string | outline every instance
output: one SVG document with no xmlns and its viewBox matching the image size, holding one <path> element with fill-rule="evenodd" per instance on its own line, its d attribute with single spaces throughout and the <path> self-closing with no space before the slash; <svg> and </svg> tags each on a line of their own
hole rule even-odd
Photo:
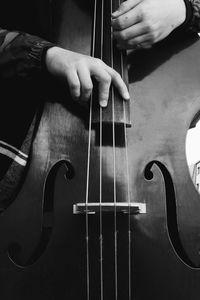
<svg viewBox="0 0 200 300">
<path fill-rule="evenodd" d="M 100 230 L 100 234 L 99 238 L 100 242 L 100 270 L 101 288 L 100 286 L 101 292 L 101 297 L 100 295 L 101 300 L 103 300 L 103 258 L 103 235 L 102 230 L 103 224 L 102 215 L 102 128 L 102 107 L 100 106 L 100 130 L 99 134 L 100 138 L 100 162 L 99 160 L 100 166 L 100 197 L 99 201 L 100 207 L 100 217 L 99 222 Z M 104 17 L 103 19 L 104 13 L 104 0 L 102 0 L 101 20 L 101 53 L 100 58 L 103 59 L 103 39 L 104 21 Z"/>
<path fill-rule="evenodd" d="M 127 184 L 127 188 L 128 206 L 128 282 L 129 296 L 129 300 L 131 300 L 131 208 L 130 189 L 129 168 L 128 148 L 127 143 L 127 138 L 126 119 L 127 118 L 126 113 L 125 103 L 123 100 L 124 123 L 124 134 L 125 142 L 126 160 L 126 170 Z M 123 58 L 122 51 L 121 54 L 121 58 L 122 74 L 122 78 L 124 78 Z"/>
<path fill-rule="evenodd" d="M 114 96 L 113 98 L 114 93 L 113 86 L 111 89 L 112 104 L 112 108 L 113 148 L 113 161 L 114 183 L 114 227 L 115 261 L 115 292 L 116 300 L 118 299 L 118 266 L 117 259 L 118 261 L 117 236 L 117 226 L 116 185 L 116 164 L 115 141 L 115 117 Z M 87 300 L 89 300 L 90 296 L 90 278 L 89 265 L 90 267 L 89 258 L 89 230 L 88 209 L 89 187 L 90 160 L 91 150 L 92 109 L 93 96 L 91 96 L 90 106 L 89 123 L 88 153 L 87 169 L 86 198 L 86 253 L 87 283 Z M 102 202 L 102 130 L 103 132 L 102 123 L 102 108 L 100 105 L 100 126 L 99 131 L 100 141 L 100 162 L 99 160 L 100 168 L 100 194 L 99 198 L 100 214 L 100 232 L 99 236 L 100 244 L 100 267 L 101 289 L 101 294 L 100 298 L 103 300 L 103 288 L 104 290 L 103 281 L 103 237 Z M 125 144 L 126 152 L 126 169 L 127 173 L 128 193 L 129 212 L 128 213 L 129 217 L 128 222 L 128 228 L 129 250 L 128 258 L 129 260 L 129 300 L 131 300 L 131 232 L 130 203 L 130 195 L 128 161 L 127 139 L 126 130 L 126 126 L 124 121 Z M 94 14 L 93 31 L 93 35 L 92 56 L 94 56 L 94 46 L 95 40 L 96 26 L 97 4 L 97 0 L 94 0 Z M 101 30 L 101 53 L 100 57 L 102 60 L 103 44 L 103 36 L 104 22 L 103 18 L 104 8 L 104 0 L 102 0 L 102 7 Z M 123 102 L 124 120 L 126 120 L 126 112 L 124 100 Z M 123 77 L 123 57 L 121 53 L 122 79 Z M 111 50 L 111 67 L 113 67 L 113 53 Z M 113 49 L 112 30 L 111 32 L 111 49 Z M 111 1 L 111 8 L 112 6 L 112 0 Z"/>
<path fill-rule="evenodd" d="M 129 167 L 128 169 L 129 164 L 128 153 L 127 140 L 127 136 L 126 125 L 124 124 L 125 143 L 126 159 L 126 165 L 127 187 L 128 205 L 128 274 L 128 282 L 129 296 L 129 300 L 131 300 L 131 207 L 130 192 L 129 173 Z M 123 102 L 124 119 L 126 120 L 126 114 L 125 103 Z"/>
<path fill-rule="evenodd" d="M 91 141 L 92 121 L 92 109 L 93 99 L 93 95 L 92 93 L 90 101 L 89 118 L 89 126 L 88 145 L 88 151 L 87 164 L 86 193 L 86 202 L 85 200 L 86 206 L 86 275 L 87 295 L 87 300 L 91 299 L 90 298 L 90 277 L 89 268 L 90 264 L 89 259 L 89 228 L 88 209 L 89 189 L 89 183 L 90 165 L 91 145 Z M 93 28 L 92 47 L 92 52 L 91 54 L 94 58 L 95 44 L 96 22 L 97 2 L 97 0 L 95 0 L 94 3 L 94 11 Z"/>
<path fill-rule="evenodd" d="M 126 114 L 125 102 L 123 99 L 123 103 L 124 121 L 124 135 L 125 141 L 126 161 L 126 170 L 127 184 L 127 188 L 128 208 L 128 290 L 129 300 L 131 300 L 132 293 L 131 284 L 132 275 L 131 270 L 131 207 L 130 188 L 129 168 L 129 163 L 128 150 L 126 122 L 127 117 Z M 124 78 L 124 69 L 123 54 L 121 50 L 120 54 L 121 62 L 121 73 L 123 80 Z M 119 1 L 119 7 L 121 3 L 121 1 L 120 0 Z"/>
<path fill-rule="evenodd" d="M 101 300 L 103 300 L 103 236 L 102 229 L 103 225 L 102 218 L 102 108 L 100 108 L 100 197 L 99 201 L 100 205 L 100 222 L 100 233 L 99 237 L 100 243 L 100 268 L 101 286 Z"/>
<path fill-rule="evenodd" d="M 118 254 L 117 235 L 117 210 L 116 201 L 117 203 L 116 196 L 116 157 L 115 148 L 116 144 L 115 137 L 115 112 L 114 99 L 113 94 L 114 96 L 114 92 L 113 85 L 111 89 L 112 107 L 112 125 L 113 145 L 113 168 L 114 180 L 113 184 L 114 192 L 113 196 L 114 198 L 114 255 L 115 255 L 114 259 L 115 271 L 115 299 L 117 300 L 118 298 Z M 113 42 L 112 35 L 113 37 L 112 26 L 111 29 L 111 65 L 112 69 L 114 67 L 113 56 Z M 112 11 L 113 4 L 112 0 L 110 1 L 111 5 L 111 13 Z"/>
</svg>

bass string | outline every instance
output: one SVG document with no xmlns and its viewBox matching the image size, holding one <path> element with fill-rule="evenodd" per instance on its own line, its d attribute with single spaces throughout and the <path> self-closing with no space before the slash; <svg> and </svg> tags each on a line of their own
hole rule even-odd
<svg viewBox="0 0 200 300">
<path fill-rule="evenodd" d="M 87 293 L 87 300 L 91 299 L 90 298 L 90 273 L 89 266 L 90 268 L 89 255 L 89 224 L 88 207 L 89 189 L 89 184 L 90 162 L 91 144 L 91 133 L 92 115 L 91 113 L 92 109 L 92 96 L 91 98 L 90 105 L 89 124 L 89 129 L 88 148 L 87 169 L 86 188 L 86 198 L 85 205 L 86 229 L 86 267 Z"/>
<path fill-rule="evenodd" d="M 129 300 L 131 300 L 132 294 L 132 281 L 131 262 L 132 258 L 131 257 L 131 204 L 130 189 L 130 185 L 129 166 L 128 145 L 127 137 L 127 133 L 126 122 L 127 118 L 126 111 L 125 102 L 123 99 L 123 104 L 124 124 L 124 132 L 125 146 L 126 166 L 127 189 L 128 209 L 128 294 Z M 120 54 L 121 66 L 121 71 L 122 79 L 124 79 L 124 64 L 123 53 L 121 50 Z M 123 1 L 124 0 L 119 0 L 118 6 L 120 6 Z"/>
<path fill-rule="evenodd" d="M 91 299 L 90 298 L 90 271 L 89 250 L 89 219 L 88 212 L 89 192 L 89 184 L 90 166 L 91 148 L 91 144 L 92 124 L 92 115 L 93 99 L 93 95 L 92 93 L 90 101 L 89 115 L 89 119 L 88 140 L 88 147 L 87 164 L 86 185 L 86 190 L 85 209 L 85 213 L 86 235 L 86 282 L 87 300 Z M 94 0 L 94 4 L 93 25 L 92 45 L 92 49 L 91 54 L 94 58 L 95 46 L 96 26 L 97 3 L 97 0 Z"/>
<path fill-rule="evenodd" d="M 102 123 L 102 108 L 100 105 L 100 111 L 99 109 L 100 117 L 100 125 L 99 130 L 100 130 L 99 134 L 100 138 L 100 162 L 99 160 L 100 166 L 100 188 L 99 203 L 100 207 L 99 216 L 99 222 L 100 230 L 99 234 L 100 248 L 100 290 L 101 294 L 100 296 L 101 300 L 103 300 L 104 287 L 103 284 L 103 228 L 102 209 L 102 149 L 102 133 L 103 135 L 102 128 L 103 130 Z M 100 48 L 101 52 L 100 58 L 103 59 L 103 41 L 104 35 L 103 37 L 104 27 L 104 0 L 102 0 L 101 5 L 101 49 Z"/>
<path fill-rule="evenodd" d="M 117 209 L 116 202 L 117 204 L 116 189 L 116 154 L 115 149 L 116 145 L 115 136 L 115 110 L 114 91 L 113 87 L 112 85 L 111 91 L 112 111 L 112 126 L 113 154 L 113 178 L 114 180 L 113 185 L 114 211 L 114 268 L 115 272 L 114 277 L 115 275 L 115 299 L 117 300 L 118 298 L 118 251 L 117 222 Z M 110 45 L 111 53 L 111 65 L 112 69 L 114 67 L 113 50 L 113 35 L 112 26 L 111 28 L 111 35 L 110 39 L 111 43 Z M 113 5 L 113 1 L 111 0 L 110 3 L 111 5 L 110 10 L 112 13 Z"/>
<path fill-rule="evenodd" d="M 86 198 L 85 202 L 86 210 L 85 208 L 86 216 L 86 260 L 87 294 L 87 300 L 91 299 L 90 298 L 90 272 L 89 249 L 89 218 L 88 214 L 89 212 L 88 208 L 89 198 L 90 164 L 91 152 L 91 146 L 92 124 L 92 117 L 93 97 L 93 93 L 90 100 L 89 118 L 88 147 L 87 167 L 86 190 Z M 100 184 L 99 202 L 100 208 L 99 206 L 100 217 L 99 221 L 100 229 L 99 235 L 100 247 L 100 276 L 101 284 L 100 291 L 101 295 L 100 296 L 101 300 L 103 300 L 103 245 L 102 222 L 102 108 L 100 105 L 100 124 L 99 128 L 100 132 L 99 131 L 100 141 L 99 140 L 100 148 L 100 158 L 99 162 L 100 172 L 100 180 L 99 184 Z M 95 0 L 94 3 L 93 27 L 92 46 L 92 56 L 95 57 L 95 47 L 96 33 L 97 11 L 97 0 Z M 102 0 L 101 21 L 101 53 L 100 57 L 102 60 L 103 54 L 103 17 L 104 1 Z"/>
<path fill-rule="evenodd" d="M 114 181 L 113 185 L 114 189 L 114 241 L 115 260 L 114 258 L 115 264 L 115 299 L 118 300 L 118 250 L 117 227 L 117 212 L 116 181 L 116 154 L 115 150 L 116 146 L 115 135 L 115 109 L 114 90 L 112 85 L 111 93 L 112 109 L 112 128 L 113 128 L 112 132 L 113 138 L 113 165 Z M 131 210 L 130 189 L 129 169 L 128 148 L 127 143 L 127 139 L 126 118 L 127 120 L 125 102 L 123 99 L 124 129 L 125 148 L 126 168 L 127 188 L 128 210 L 128 294 L 129 300 L 131 300 Z M 114 68 L 113 53 L 113 38 L 112 27 L 111 30 L 111 39 L 110 37 L 111 45 L 111 67 Z M 120 57 L 121 75 L 124 80 L 124 67 L 123 54 L 120 50 Z M 113 1 L 111 0 L 111 11 L 112 13 Z M 121 1 L 119 0 L 118 5 L 120 7 Z"/>
<path fill-rule="evenodd" d="M 127 134 L 126 125 L 124 124 L 125 143 L 126 159 L 126 170 L 127 186 L 127 190 L 128 208 L 128 287 L 129 291 L 128 292 L 129 296 L 129 300 L 131 300 L 131 276 L 132 278 L 131 269 L 131 203 L 130 192 L 130 188 L 129 169 L 129 159 L 128 155 L 127 138 Z M 123 106 L 124 118 L 126 121 L 126 113 L 125 104 L 123 101 Z M 122 58 L 123 60 L 123 56 L 121 56 Z"/>
<path fill-rule="evenodd" d="M 114 190 L 114 241 L 115 263 L 115 296 L 116 300 L 118 299 L 118 266 L 117 231 L 117 211 L 116 202 L 117 204 L 116 195 L 116 164 L 115 141 L 115 116 L 114 93 L 113 85 L 111 89 L 112 113 L 112 121 L 113 149 L 113 162 L 114 184 L 113 182 Z M 90 161 L 91 151 L 91 143 L 92 121 L 92 112 L 93 96 L 91 96 L 90 106 L 89 121 L 88 153 L 87 169 L 86 190 L 86 240 L 87 280 L 87 300 L 89 300 L 90 296 L 90 273 L 89 269 L 90 265 L 89 260 L 89 227 L 88 210 L 89 188 Z M 103 288 L 104 290 L 103 281 L 103 234 L 102 227 L 103 229 L 102 212 L 102 137 L 103 133 L 102 120 L 102 106 L 99 110 L 100 116 L 100 122 L 99 131 L 100 141 L 100 162 L 99 160 L 100 168 L 100 188 L 99 203 L 100 215 L 99 219 L 100 227 L 99 237 L 100 245 L 100 263 L 101 293 L 100 298 L 103 300 Z M 126 125 L 124 121 L 124 129 L 126 157 L 126 172 L 128 189 L 127 190 L 128 194 L 129 212 L 128 214 L 129 218 L 128 222 L 129 250 L 129 286 L 129 300 L 131 299 L 131 246 L 130 205 L 130 195 L 128 161 L 127 138 L 126 129 Z M 95 46 L 96 25 L 97 5 L 97 0 L 94 0 L 94 12 L 93 31 L 93 35 L 92 56 L 94 56 Z M 104 20 L 103 16 L 104 14 L 104 0 L 102 0 L 101 13 L 101 53 L 100 58 L 103 59 L 103 42 Z M 111 31 L 111 68 L 114 64 L 113 59 L 113 48 L 112 29 Z M 122 79 L 124 76 L 124 71 L 123 56 L 121 51 L 121 65 Z M 123 101 L 123 106 L 124 120 L 126 120 L 126 112 L 124 100 Z M 111 1 L 111 12 L 112 10 L 112 0 Z M 120 0 L 119 1 L 120 6 Z"/>
</svg>

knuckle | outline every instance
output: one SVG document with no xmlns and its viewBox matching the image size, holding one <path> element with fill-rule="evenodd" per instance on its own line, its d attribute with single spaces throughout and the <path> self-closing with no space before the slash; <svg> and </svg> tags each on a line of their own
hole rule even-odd
<svg viewBox="0 0 200 300">
<path fill-rule="evenodd" d="M 123 18 L 121 18 L 119 17 L 116 21 L 116 25 L 118 28 L 119 29 L 123 29 L 124 27 L 124 22 Z"/>
<path fill-rule="evenodd" d="M 83 93 L 86 94 L 90 94 L 92 92 L 93 86 L 91 85 L 86 85 L 88 86 L 84 86 L 82 89 Z"/>
<path fill-rule="evenodd" d="M 105 76 L 104 77 L 102 80 L 102 81 L 104 84 L 109 86 L 111 83 L 111 76 L 109 74 Z"/>
<path fill-rule="evenodd" d="M 144 29 L 146 32 L 150 32 L 151 30 L 151 25 L 147 20 L 144 25 Z"/>
<path fill-rule="evenodd" d="M 147 2 L 146 4 L 145 0 L 139 9 L 138 13 L 141 20 L 144 21 L 149 21 L 151 18 L 152 13 L 150 12 L 152 12 L 152 8 L 150 7 L 149 6 Z"/>
<path fill-rule="evenodd" d="M 80 57 L 76 62 L 76 66 L 84 66 L 87 62 L 86 58 L 84 57 Z"/>
<path fill-rule="evenodd" d="M 151 43 L 156 41 L 157 36 L 155 32 L 153 30 L 148 36 L 149 43 L 150 41 Z"/>
<path fill-rule="evenodd" d="M 71 83 L 70 86 L 70 88 L 74 95 L 75 93 L 75 95 L 79 94 L 80 90 L 80 84 L 76 83 Z"/>
<path fill-rule="evenodd" d="M 65 73 L 65 75 L 69 75 L 67 74 L 72 70 L 74 70 L 74 64 L 73 64 L 69 62 L 68 63 L 64 62 L 63 65 L 63 70 Z"/>
<path fill-rule="evenodd" d="M 101 91 L 100 94 L 100 101 L 107 101 L 109 96 L 109 90 L 107 91 Z"/>
<path fill-rule="evenodd" d="M 138 17 L 141 21 L 142 20 L 146 19 L 146 12 L 143 6 L 142 7 L 141 6 L 139 10 L 138 8 Z"/>
<path fill-rule="evenodd" d="M 119 38 L 123 41 L 125 41 L 127 39 L 127 35 L 125 31 L 121 31 L 120 33 L 119 31 Z"/>
<path fill-rule="evenodd" d="M 95 58 L 95 63 L 100 67 L 102 67 L 103 61 L 101 59 L 97 58 Z"/>
<path fill-rule="evenodd" d="M 113 74 L 113 79 L 117 81 L 118 81 L 122 80 L 121 76 L 118 72 L 114 71 Z"/>
<path fill-rule="evenodd" d="M 144 1 L 143 0 L 141 7 L 140 5 L 139 12 L 140 16 L 144 17 L 143 18 L 143 19 L 147 19 L 149 17 L 149 13 L 150 15 L 152 11 L 151 4 L 148 0 Z"/>
<path fill-rule="evenodd" d="M 136 40 L 129 40 L 127 43 L 128 46 L 133 46 L 138 43 L 137 42 Z"/>
<path fill-rule="evenodd" d="M 100 92 L 102 93 L 100 93 L 102 98 L 106 99 L 107 98 L 109 93 L 109 89 L 105 89 Z"/>
<path fill-rule="evenodd" d="M 128 3 L 124 2 L 122 3 L 121 3 L 120 7 L 120 11 L 122 11 L 126 10 L 127 6 L 127 4 Z"/>
<path fill-rule="evenodd" d="M 150 18 L 146 18 L 144 21 L 144 27 L 147 32 L 151 32 L 154 31 L 154 26 Z"/>
</svg>

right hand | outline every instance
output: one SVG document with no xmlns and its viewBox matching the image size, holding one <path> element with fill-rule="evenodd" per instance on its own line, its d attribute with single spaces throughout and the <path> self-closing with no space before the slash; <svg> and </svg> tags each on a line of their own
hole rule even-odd
<svg viewBox="0 0 200 300">
<path fill-rule="evenodd" d="M 119 74 L 113 69 L 104 63 L 102 60 L 92 57 L 74 52 L 55 46 L 47 50 L 46 57 L 46 65 L 47 69 L 52 75 L 59 76 L 63 77 L 67 81 L 72 98 L 75 100 L 87 101 L 90 97 L 93 89 L 92 76 L 96 79 L 98 83 L 99 97 L 99 103 L 102 107 L 106 107 L 108 102 L 109 92 L 110 86 L 112 82 L 116 88 L 117 88 L 123 99 L 127 100 L 130 98 L 127 87 Z"/>
<path fill-rule="evenodd" d="M 149 47 L 153 44 L 158 42 L 165 38 L 176 28 L 183 24 L 185 20 L 186 16 L 186 8 L 184 0 L 129 0 L 122 2 L 118 9 L 112 15 L 112 19 L 113 35 L 117 42 L 118 47 L 122 49 L 133 49 L 139 46 L 144 48 Z"/>
</svg>

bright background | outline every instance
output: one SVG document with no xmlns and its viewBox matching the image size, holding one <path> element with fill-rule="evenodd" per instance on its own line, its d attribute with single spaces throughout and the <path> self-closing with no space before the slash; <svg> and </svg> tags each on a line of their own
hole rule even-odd
<svg viewBox="0 0 200 300">
<path fill-rule="evenodd" d="M 200 161 L 200 120 L 198 123 L 197 121 L 196 127 L 189 130 L 187 135 L 186 142 L 186 154 L 188 165 L 190 165 Z"/>
</svg>

